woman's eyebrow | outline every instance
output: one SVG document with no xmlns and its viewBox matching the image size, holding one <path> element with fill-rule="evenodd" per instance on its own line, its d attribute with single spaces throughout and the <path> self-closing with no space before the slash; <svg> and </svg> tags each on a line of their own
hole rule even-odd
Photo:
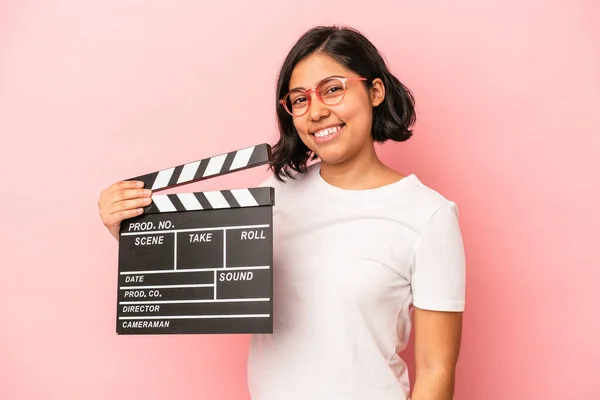
<svg viewBox="0 0 600 400">
<path fill-rule="evenodd" d="M 322 83 L 324 81 L 334 77 L 339 78 L 343 77 L 340 75 L 334 74 L 336 75 L 331 75 L 323 78 L 316 83 L 313 87 L 315 87 Z M 290 91 L 295 90 L 306 90 L 306 88 L 302 86 L 298 86 L 298 87 L 291 88 Z"/>
</svg>

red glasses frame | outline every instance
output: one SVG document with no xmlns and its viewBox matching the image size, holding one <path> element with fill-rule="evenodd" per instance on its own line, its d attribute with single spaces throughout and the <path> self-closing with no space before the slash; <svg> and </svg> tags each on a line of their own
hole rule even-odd
<svg viewBox="0 0 600 400">
<path fill-rule="evenodd" d="M 368 78 L 360 77 L 350 77 L 333 76 L 326 78 L 322 81 L 315 87 L 310 89 L 295 89 L 289 92 L 279 101 L 282 106 L 289 115 L 293 116 L 298 117 L 302 116 L 306 114 L 310 108 L 312 100 L 311 92 L 314 92 L 322 103 L 326 105 L 336 105 L 340 103 L 345 98 L 346 90 L 346 83 L 349 81 L 366 81 Z M 342 82 L 343 89 L 343 93 L 339 100 L 332 104 L 332 103 L 325 102 L 320 93 L 320 89 L 323 84 L 327 82 L 332 79 L 337 79 Z M 288 97 L 293 93 L 291 92 L 299 92 L 305 94 L 307 99 L 307 105 L 304 112 L 300 114 L 294 114 L 288 109 L 287 105 L 287 101 Z"/>
</svg>

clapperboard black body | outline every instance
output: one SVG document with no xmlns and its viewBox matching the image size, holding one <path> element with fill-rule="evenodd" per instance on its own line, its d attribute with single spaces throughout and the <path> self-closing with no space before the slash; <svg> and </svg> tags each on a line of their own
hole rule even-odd
<svg viewBox="0 0 600 400">
<path fill-rule="evenodd" d="M 272 333 L 272 300 L 273 220 L 274 188 L 260 187 L 171 194 L 156 194 L 157 191 L 271 163 L 271 147 L 267 144 L 261 144 L 132 178 L 145 182 L 145 187 L 153 190 L 152 201 L 143 214 L 123 221 L 120 229 L 118 264 L 118 297 L 117 334 L 199 334 Z"/>
</svg>

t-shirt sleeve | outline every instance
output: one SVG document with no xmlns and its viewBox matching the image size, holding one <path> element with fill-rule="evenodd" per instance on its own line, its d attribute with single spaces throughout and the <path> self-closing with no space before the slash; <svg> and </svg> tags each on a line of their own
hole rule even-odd
<svg viewBox="0 0 600 400">
<path fill-rule="evenodd" d="M 413 305 L 418 308 L 441 311 L 464 311 L 465 303 L 466 269 L 466 263 L 462 236 L 459 224 L 457 205 L 451 201 L 447 201 L 437 209 L 427 222 L 415 249 L 414 264 L 411 278 L 413 295 Z"/>
</svg>

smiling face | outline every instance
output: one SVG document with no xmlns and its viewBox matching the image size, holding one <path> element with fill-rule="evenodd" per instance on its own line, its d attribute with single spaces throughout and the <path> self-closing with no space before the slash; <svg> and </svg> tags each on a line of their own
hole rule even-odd
<svg viewBox="0 0 600 400">
<path fill-rule="evenodd" d="M 301 116 L 293 117 L 293 123 L 303 143 L 319 157 L 324 164 L 337 164 L 347 162 L 366 154 L 373 152 L 373 140 L 371 135 L 373 107 L 378 105 L 383 101 L 384 93 L 384 88 L 381 80 L 375 79 L 371 90 L 367 90 L 364 82 L 357 80 L 347 80 L 346 85 L 346 92 L 342 101 L 335 105 L 326 105 L 318 97 L 316 93 L 312 92 L 310 106 L 307 112 Z M 289 86 L 290 89 L 298 88 L 311 89 L 328 78 L 334 76 L 350 78 L 361 78 L 358 74 L 344 67 L 326 55 L 313 54 L 297 64 L 292 73 Z M 328 87 L 323 87 L 323 95 L 328 91 Z M 332 88 L 329 93 L 334 92 L 340 88 Z"/>
</svg>

